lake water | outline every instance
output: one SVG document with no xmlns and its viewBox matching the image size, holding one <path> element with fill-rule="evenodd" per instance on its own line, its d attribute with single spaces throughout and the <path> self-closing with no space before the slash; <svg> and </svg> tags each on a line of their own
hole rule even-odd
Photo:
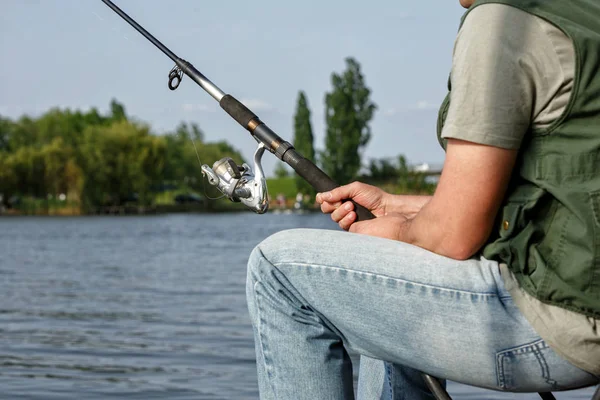
<svg viewBox="0 0 600 400">
<path fill-rule="evenodd" d="M 12 217 L 0 219 L 0 399 L 22 399 L 257 399 L 257 391 L 253 339 L 245 301 L 245 265 L 249 252 L 262 239 L 279 230 L 296 227 L 337 228 L 326 215 L 279 215 L 271 213 L 260 216 L 248 213 L 214 215 L 198 214 L 133 217 L 87 217 L 65 218 Z M 493 392 L 450 383 L 449 390 L 454 399 L 537 399 L 537 395 L 518 395 Z M 591 399 L 592 390 L 558 394 L 561 399 Z"/>
</svg>

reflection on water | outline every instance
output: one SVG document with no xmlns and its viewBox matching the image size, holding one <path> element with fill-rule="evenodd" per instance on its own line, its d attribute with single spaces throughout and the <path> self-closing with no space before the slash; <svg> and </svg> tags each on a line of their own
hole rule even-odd
<svg viewBox="0 0 600 400">
<path fill-rule="evenodd" d="M 245 265 L 249 252 L 260 240 L 281 229 L 300 227 L 336 228 L 325 215 L 285 215 L 240 213 L 224 215 L 178 215 L 134 217 L 26 218 L 0 218 L 0 394 L 0 398 L 73 399 L 137 398 L 202 399 L 257 399 L 253 340 L 245 302 Z M 449 388 L 455 399 L 536 399 L 534 395 L 506 395 L 450 384 Z M 585 395 L 569 394 L 560 399 L 590 399 L 588 390 Z"/>
</svg>

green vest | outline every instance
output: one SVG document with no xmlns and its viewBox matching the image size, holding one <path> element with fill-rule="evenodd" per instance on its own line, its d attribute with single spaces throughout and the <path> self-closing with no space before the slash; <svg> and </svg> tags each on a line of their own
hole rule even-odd
<svg viewBox="0 0 600 400">
<path fill-rule="evenodd" d="M 495 3 L 510 5 L 549 21 L 563 31 L 574 42 L 576 57 L 575 79 L 573 93 L 564 115 L 551 126 L 539 131 L 530 129 L 523 141 L 510 185 L 497 218 L 496 226 L 482 250 L 484 257 L 506 263 L 514 273 L 521 287 L 530 294 L 545 303 L 552 304 L 596 318 L 600 318 L 600 0 L 478 0 L 467 12 L 482 4 Z M 450 94 L 440 109 L 438 124 L 438 139 L 445 148 L 445 140 L 441 139 L 441 132 L 448 109 Z"/>
</svg>

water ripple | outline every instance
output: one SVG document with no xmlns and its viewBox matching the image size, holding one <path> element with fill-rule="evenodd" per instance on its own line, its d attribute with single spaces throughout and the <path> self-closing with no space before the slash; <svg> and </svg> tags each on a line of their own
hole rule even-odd
<svg viewBox="0 0 600 400">
<path fill-rule="evenodd" d="M 245 266 L 249 252 L 260 240 L 279 230 L 298 226 L 331 228 L 329 217 L 317 215 L 305 216 L 242 213 L 226 215 L 177 215 L 138 217 L 12 218 L 0 220 L 0 294 L 0 399 L 20 398 L 49 400 L 102 399 L 254 399 L 258 397 L 252 333 L 245 300 Z M 508 399 L 513 397 L 450 384 L 455 399 L 488 398 Z"/>
</svg>

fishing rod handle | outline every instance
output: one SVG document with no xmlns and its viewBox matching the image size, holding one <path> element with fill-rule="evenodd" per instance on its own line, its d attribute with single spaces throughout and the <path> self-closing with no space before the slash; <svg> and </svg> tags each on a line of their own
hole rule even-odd
<svg viewBox="0 0 600 400">
<path fill-rule="evenodd" d="M 219 104 L 223 110 L 227 112 L 231 117 L 243 127 L 248 130 L 252 131 L 251 121 L 259 121 L 258 117 L 249 109 L 242 103 L 230 94 L 226 94 L 220 99 Z M 269 147 L 267 143 L 267 147 Z"/>
<path fill-rule="evenodd" d="M 299 154 L 294 148 L 286 150 L 282 160 L 289 165 L 304 179 L 319 192 L 327 192 L 340 186 L 335 182 L 324 172 L 313 163 Z M 347 200 L 352 202 L 357 216 L 357 221 L 362 221 L 376 218 L 369 210 L 352 200 Z"/>
</svg>

